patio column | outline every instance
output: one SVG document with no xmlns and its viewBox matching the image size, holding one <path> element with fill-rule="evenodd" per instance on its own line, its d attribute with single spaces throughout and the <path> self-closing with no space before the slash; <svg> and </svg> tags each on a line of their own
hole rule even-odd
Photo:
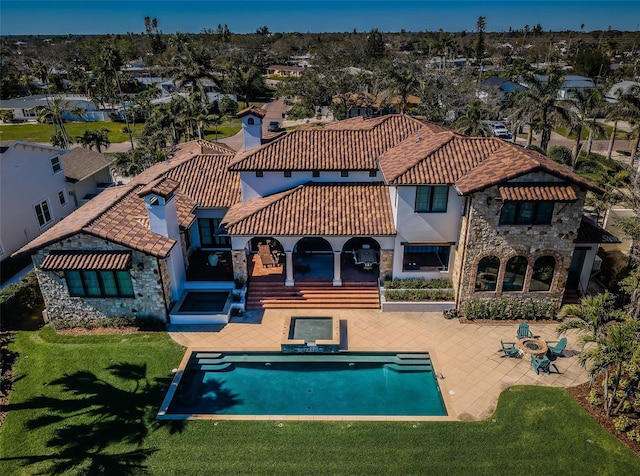
<svg viewBox="0 0 640 476">
<path fill-rule="evenodd" d="M 334 271 L 333 286 L 342 286 L 341 273 L 341 250 L 335 251 L 334 249 L 333 253 L 334 263 Z"/>
<path fill-rule="evenodd" d="M 292 257 L 293 253 L 291 250 L 286 250 L 285 253 L 286 261 L 286 265 L 285 267 L 286 271 L 286 275 L 285 286 L 294 286 L 294 281 L 293 272 L 294 270 Z"/>
</svg>

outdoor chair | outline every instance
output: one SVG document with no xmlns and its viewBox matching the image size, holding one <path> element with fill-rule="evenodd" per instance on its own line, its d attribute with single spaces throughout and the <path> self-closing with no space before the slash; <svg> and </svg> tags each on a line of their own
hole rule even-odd
<svg viewBox="0 0 640 476">
<path fill-rule="evenodd" d="M 277 265 L 277 264 L 273 257 L 271 253 L 263 254 L 259 253 L 261 254 L 258 255 L 262 263 L 263 267 L 273 267 Z"/>
<path fill-rule="evenodd" d="M 517 336 L 518 340 L 525 338 L 533 338 L 534 336 L 530 329 L 529 330 L 529 325 L 525 322 L 524 322 L 519 325 L 517 332 Z"/>
<path fill-rule="evenodd" d="M 501 351 L 504 352 L 504 356 L 509 357 L 515 357 L 520 358 L 520 352 L 518 348 L 516 347 L 516 343 L 514 342 L 505 342 L 501 340 Z"/>
<path fill-rule="evenodd" d="M 531 363 L 537 375 L 542 371 L 550 375 L 550 368 L 552 364 L 556 372 L 559 373 L 558 369 L 555 364 L 553 364 L 546 355 L 540 358 L 537 357 L 533 355 L 531 357 Z"/>
<path fill-rule="evenodd" d="M 557 357 L 562 357 L 565 349 L 567 345 L 567 338 L 563 337 L 558 341 L 546 341 L 550 355 Z M 557 345 L 551 345 L 555 343 Z"/>
</svg>

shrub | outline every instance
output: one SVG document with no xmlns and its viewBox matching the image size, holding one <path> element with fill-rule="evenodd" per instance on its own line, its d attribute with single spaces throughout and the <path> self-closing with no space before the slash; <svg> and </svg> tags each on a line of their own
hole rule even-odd
<svg viewBox="0 0 640 476">
<path fill-rule="evenodd" d="M 454 294 L 452 289 L 402 289 L 400 290 L 389 290 L 385 292 L 385 299 L 388 301 L 452 301 L 454 298 Z"/>
<path fill-rule="evenodd" d="M 592 388 L 587 399 L 587 400 L 591 405 L 598 406 L 602 403 L 602 401 L 598 392 L 595 388 Z"/>
<path fill-rule="evenodd" d="M 464 304 L 463 311 L 466 318 L 471 320 L 478 319 L 505 320 L 539 320 L 556 319 L 558 307 L 555 303 L 545 300 L 521 299 L 496 298 L 498 299 L 473 299 L 469 300 Z"/>
<path fill-rule="evenodd" d="M 621 415 L 615 418 L 614 417 L 613 423 L 616 430 L 616 431 L 620 433 L 625 432 L 632 426 L 632 422 L 630 418 L 626 415 Z"/>
<path fill-rule="evenodd" d="M 51 325 L 57 330 L 81 328 L 90 330 L 102 328 L 133 328 L 143 330 L 165 330 L 165 323 L 159 320 L 150 318 L 145 319 L 134 317 L 116 317 L 112 318 L 106 317 L 101 317 L 89 319 L 84 319 L 76 317 L 66 317 L 56 319 L 51 321 Z"/>
<path fill-rule="evenodd" d="M 14 324 L 25 318 L 29 317 L 36 313 L 44 307 L 44 304 L 35 273 L 33 270 L 28 273 L 17 283 L 10 284 L 4 287 L 0 292 L 0 316 L 3 316 L 2 323 L 3 329 L 7 326 Z"/>
<path fill-rule="evenodd" d="M 404 279 L 386 280 L 383 286 L 387 289 L 447 289 L 452 288 L 452 283 L 450 279 L 435 279 L 413 278 L 408 279 Z"/>
</svg>

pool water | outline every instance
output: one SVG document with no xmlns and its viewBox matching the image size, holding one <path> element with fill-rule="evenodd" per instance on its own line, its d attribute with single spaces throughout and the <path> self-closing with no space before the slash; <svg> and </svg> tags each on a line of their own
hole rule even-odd
<svg viewBox="0 0 640 476">
<path fill-rule="evenodd" d="M 215 312 L 222 312 L 229 297 L 229 291 L 189 291 L 184 298 L 178 310 L 179 313 Z"/>
<path fill-rule="evenodd" d="M 289 334 L 289 339 L 310 341 L 325 340 L 331 340 L 333 337 L 333 321 L 331 317 L 294 317 L 291 321 L 291 326 Z"/>
<path fill-rule="evenodd" d="M 428 354 L 358 353 L 285 355 L 278 353 L 194 353 L 179 382 L 174 382 L 175 393 L 169 392 L 158 418 L 186 418 L 196 415 L 260 415 L 411 416 L 443 416 L 447 414 Z"/>
</svg>

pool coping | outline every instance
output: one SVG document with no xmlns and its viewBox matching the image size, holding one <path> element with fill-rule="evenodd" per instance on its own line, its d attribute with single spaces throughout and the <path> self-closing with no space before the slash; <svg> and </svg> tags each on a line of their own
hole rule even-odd
<svg viewBox="0 0 640 476">
<path fill-rule="evenodd" d="M 430 351 L 423 351 L 429 354 L 432 364 L 437 384 L 447 415 L 441 416 L 423 416 L 365 415 L 239 415 L 217 414 L 166 414 L 169 406 L 178 388 L 178 385 L 191 358 L 194 353 L 203 352 L 237 353 L 242 352 L 252 353 L 269 352 L 279 352 L 271 348 L 245 350 L 231 349 L 226 350 L 197 347 L 188 347 L 178 367 L 175 371 L 171 384 L 156 415 L 156 420 L 165 421 L 208 420 L 265 421 L 394 421 L 457 421 L 457 413 L 453 411 L 453 404 L 444 378 L 441 378 L 436 370 L 439 366 L 437 357 Z M 361 352 L 376 353 L 370 349 L 349 349 L 349 353 Z M 392 353 L 396 351 L 380 351 L 386 353 Z M 405 351 L 397 351 L 398 353 L 408 353 Z"/>
</svg>

